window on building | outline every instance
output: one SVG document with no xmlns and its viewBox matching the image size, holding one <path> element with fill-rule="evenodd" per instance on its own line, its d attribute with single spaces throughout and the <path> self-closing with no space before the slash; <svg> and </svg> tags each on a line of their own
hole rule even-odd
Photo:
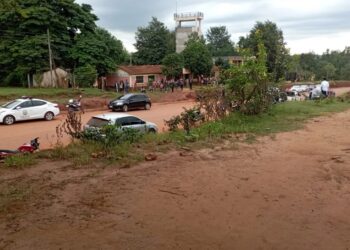
<svg viewBox="0 0 350 250">
<path fill-rule="evenodd" d="M 142 76 L 136 76 L 136 83 L 143 83 L 144 81 L 144 77 Z"/>
</svg>

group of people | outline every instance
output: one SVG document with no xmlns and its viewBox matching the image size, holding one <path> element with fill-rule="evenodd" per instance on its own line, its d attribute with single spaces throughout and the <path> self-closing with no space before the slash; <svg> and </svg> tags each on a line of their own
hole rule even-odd
<svg viewBox="0 0 350 250">
<path fill-rule="evenodd" d="M 116 82 L 115 85 L 116 92 L 121 92 L 128 93 L 130 88 L 130 84 L 129 84 L 128 80 L 125 80 L 125 83 L 122 79 L 120 82 Z"/>
</svg>

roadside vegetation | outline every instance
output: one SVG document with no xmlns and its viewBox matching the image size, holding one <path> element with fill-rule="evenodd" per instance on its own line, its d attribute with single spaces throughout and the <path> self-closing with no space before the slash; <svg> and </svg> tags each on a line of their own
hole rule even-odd
<svg viewBox="0 0 350 250">
<path fill-rule="evenodd" d="M 158 134 L 151 134 L 141 135 L 130 130 L 121 132 L 113 126 L 108 126 L 96 133 L 84 132 L 79 113 L 69 113 L 66 120 L 56 131 L 58 140 L 57 145 L 54 149 L 41 152 L 34 155 L 12 157 L 5 160 L 4 167 L 19 167 L 34 164 L 38 159 L 66 161 L 71 162 L 74 167 L 84 167 L 96 164 L 104 166 L 111 165 L 126 168 L 140 161 L 147 160 L 156 160 L 157 154 L 174 149 L 188 149 L 206 146 L 225 140 L 235 143 L 235 137 L 244 137 L 247 142 L 252 142 L 256 136 L 263 136 L 301 128 L 308 119 L 328 113 L 344 111 L 350 107 L 350 96 L 346 95 L 338 98 L 328 98 L 314 101 L 275 103 L 276 98 L 275 93 L 271 91 L 270 76 L 267 72 L 266 62 L 266 54 L 263 44 L 259 43 L 259 50 L 255 57 L 247 56 L 245 65 L 233 66 L 222 73 L 221 84 L 196 90 L 197 105 L 190 109 L 186 109 L 179 115 L 165 122 L 169 128 L 169 132 Z M 72 138 L 72 143 L 65 147 L 58 141 L 64 132 Z"/>
</svg>

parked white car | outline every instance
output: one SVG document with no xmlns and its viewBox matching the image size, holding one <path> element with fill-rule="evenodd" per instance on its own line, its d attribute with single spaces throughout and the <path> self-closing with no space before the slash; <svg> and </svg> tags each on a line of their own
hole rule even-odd
<svg viewBox="0 0 350 250">
<path fill-rule="evenodd" d="M 155 133 L 159 131 L 156 124 L 150 122 L 144 121 L 138 117 L 123 113 L 107 113 L 105 114 L 97 115 L 92 117 L 85 126 L 85 129 L 98 129 L 106 125 L 115 125 L 121 127 L 121 129 L 126 128 L 136 129 L 137 130 L 143 133 L 151 132 Z"/>
<path fill-rule="evenodd" d="M 53 120 L 60 112 L 58 105 L 44 100 L 39 99 L 27 98 L 23 98 L 21 99 L 17 99 L 13 101 L 9 102 L 4 105 L 0 106 L 0 122 L 6 125 L 10 125 L 18 121 L 30 120 L 39 119 L 44 119 L 48 121 Z"/>
</svg>

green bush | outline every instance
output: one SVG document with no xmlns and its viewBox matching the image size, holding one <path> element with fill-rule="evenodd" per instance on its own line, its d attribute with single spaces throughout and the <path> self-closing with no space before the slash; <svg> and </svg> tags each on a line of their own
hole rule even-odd
<svg viewBox="0 0 350 250">
<path fill-rule="evenodd" d="M 83 142 L 95 141 L 100 143 L 106 147 L 113 147 L 113 146 L 125 143 L 134 143 L 138 141 L 143 135 L 137 130 L 129 128 L 123 128 L 113 125 L 107 125 L 99 129 L 88 129 L 82 132 L 81 138 Z"/>
<path fill-rule="evenodd" d="M 74 72 L 76 81 L 79 87 L 91 87 L 96 80 L 97 76 L 97 73 L 96 68 L 88 64 L 88 65 L 83 66 L 76 68 Z"/>
</svg>

